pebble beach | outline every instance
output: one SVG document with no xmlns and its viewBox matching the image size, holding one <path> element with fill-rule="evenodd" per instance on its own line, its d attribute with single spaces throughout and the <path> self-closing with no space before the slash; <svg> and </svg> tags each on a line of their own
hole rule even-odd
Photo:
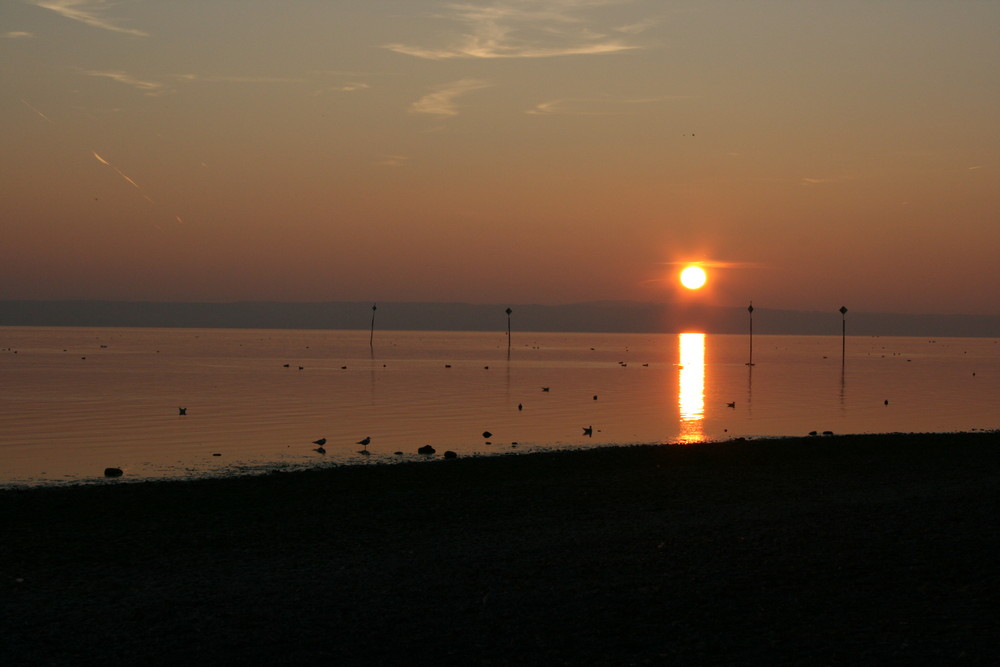
<svg viewBox="0 0 1000 667">
<path fill-rule="evenodd" d="M 992 664 L 1000 645 L 997 517 L 1000 513 L 1000 432 L 837 436 L 733 441 L 687 446 L 633 446 L 288 472 L 236 478 L 165 482 L 115 482 L 74 487 L 0 490 L 0 661 L 4 664 L 174 664 L 182 662 L 248 664 L 518 664 Z"/>
</svg>

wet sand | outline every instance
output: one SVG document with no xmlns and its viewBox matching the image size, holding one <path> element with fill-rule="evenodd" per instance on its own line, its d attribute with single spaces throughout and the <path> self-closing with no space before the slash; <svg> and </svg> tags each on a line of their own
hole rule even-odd
<svg viewBox="0 0 1000 667">
<path fill-rule="evenodd" d="M 884 663 L 991 664 L 1000 646 L 997 518 L 1000 514 L 1000 433 L 854 436 L 602 449 L 274 474 L 251 478 L 0 491 L 0 664 L 305 663 L 319 660 L 351 664 L 869 664 Z"/>
</svg>

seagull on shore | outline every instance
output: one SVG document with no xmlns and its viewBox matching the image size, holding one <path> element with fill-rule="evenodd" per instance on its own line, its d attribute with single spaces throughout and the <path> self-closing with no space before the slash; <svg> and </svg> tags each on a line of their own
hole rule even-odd
<svg viewBox="0 0 1000 667">
<path fill-rule="evenodd" d="M 365 448 L 361 453 L 368 454 L 367 447 L 371 441 L 371 436 L 366 436 L 365 438 L 355 443 L 361 445 Z"/>
<path fill-rule="evenodd" d="M 328 440 L 324 437 L 317 440 L 312 443 L 319 446 L 324 446 L 327 441 Z"/>
<path fill-rule="evenodd" d="M 592 425 L 587 427 L 583 427 L 583 435 L 585 435 L 589 437 L 592 437 L 593 429 Z"/>
</svg>

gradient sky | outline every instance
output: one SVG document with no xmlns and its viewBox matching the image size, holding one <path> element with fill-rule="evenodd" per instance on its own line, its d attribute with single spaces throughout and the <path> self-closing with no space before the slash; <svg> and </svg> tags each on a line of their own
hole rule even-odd
<svg viewBox="0 0 1000 667">
<path fill-rule="evenodd" d="M 708 303 L 797 309 L 953 313 L 1000 313 L 1000 3 L 993 0 L 789 0 L 785 1 L 525 0 L 442 2 L 423 0 L 2 0 L 0 15 L 0 299 L 467 301 L 475 303 L 565 303 L 598 300 L 702 300 Z M 711 283 L 697 294 L 680 294 L 677 262 L 705 261 Z"/>
</svg>

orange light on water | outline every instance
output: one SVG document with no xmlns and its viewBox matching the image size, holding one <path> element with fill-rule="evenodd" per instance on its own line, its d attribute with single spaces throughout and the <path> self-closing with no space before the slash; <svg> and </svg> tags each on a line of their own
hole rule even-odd
<svg viewBox="0 0 1000 667">
<path fill-rule="evenodd" d="M 705 379 L 705 333 L 681 333 L 679 337 L 679 363 L 678 406 L 680 421 L 679 443 L 696 443 L 705 441 L 703 426 L 705 411 L 704 395 Z"/>
</svg>

